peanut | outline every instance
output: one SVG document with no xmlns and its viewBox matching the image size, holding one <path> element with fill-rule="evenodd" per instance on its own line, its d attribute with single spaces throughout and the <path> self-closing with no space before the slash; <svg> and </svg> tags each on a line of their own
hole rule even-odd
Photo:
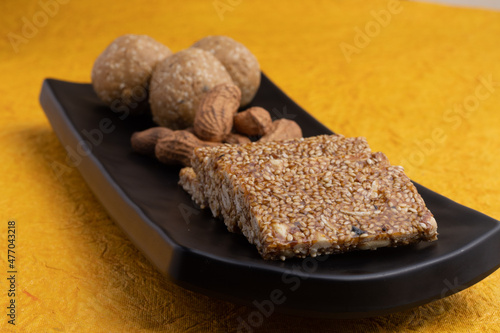
<svg viewBox="0 0 500 333">
<path fill-rule="evenodd" d="M 172 132 L 172 135 L 169 135 L 159 140 L 156 145 L 155 151 L 156 158 L 161 162 L 167 164 L 182 164 L 185 166 L 191 166 L 191 157 L 195 148 L 207 146 L 214 146 L 221 143 L 213 143 L 200 140 L 193 134 L 185 130 L 181 130 Z"/>
<path fill-rule="evenodd" d="M 174 132 L 170 129 L 165 127 L 154 127 L 143 131 L 133 133 L 131 140 L 131 144 L 133 151 L 143 154 L 153 156 L 155 155 L 155 147 L 158 141 L 162 138 L 172 134 Z"/>
<path fill-rule="evenodd" d="M 295 121 L 286 119 L 278 119 L 273 122 L 273 126 L 271 130 L 264 136 L 258 141 L 264 142 L 284 140 L 298 138 L 302 138 L 302 131 L 298 124 Z"/>
<path fill-rule="evenodd" d="M 263 136 L 272 129 L 272 120 L 270 115 L 268 111 L 260 107 L 252 107 L 244 111 L 237 113 L 234 117 L 234 127 L 237 132 L 250 136 Z"/>
<path fill-rule="evenodd" d="M 223 141 L 224 143 L 235 144 L 243 144 L 250 143 L 251 141 L 248 137 L 240 134 L 235 133 L 231 133 L 225 137 Z"/>
</svg>

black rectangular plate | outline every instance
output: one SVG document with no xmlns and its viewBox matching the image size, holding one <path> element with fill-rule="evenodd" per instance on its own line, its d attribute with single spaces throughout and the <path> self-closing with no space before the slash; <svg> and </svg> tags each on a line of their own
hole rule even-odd
<svg viewBox="0 0 500 333">
<path fill-rule="evenodd" d="M 159 270 L 181 286 L 236 302 L 251 305 L 253 301 L 269 300 L 271 292 L 276 289 L 282 292 L 287 300 L 275 308 L 279 311 L 312 316 L 352 318 L 378 315 L 406 309 L 453 294 L 476 283 L 497 269 L 500 264 L 500 223 L 485 215 L 456 203 L 418 184 L 417 189 L 438 221 L 439 241 L 431 243 L 424 243 L 398 248 L 386 248 L 375 251 L 362 251 L 326 257 L 287 260 L 286 262 L 264 261 L 242 235 L 229 233 L 221 221 L 213 218 L 208 211 L 199 209 L 177 183 L 179 167 L 163 165 L 151 158 L 133 153 L 130 147 L 131 133 L 154 126 L 149 116 L 132 117 L 124 111 L 113 111 L 102 103 L 95 94 L 91 85 L 46 79 L 42 87 L 40 102 L 54 130 L 68 153 L 67 163 L 77 167 L 90 187 L 109 213 L 135 244 Z M 261 86 L 251 105 L 265 107 L 276 117 L 287 117 L 299 122 L 305 136 L 332 133 L 296 104 L 263 74 Z"/>
</svg>

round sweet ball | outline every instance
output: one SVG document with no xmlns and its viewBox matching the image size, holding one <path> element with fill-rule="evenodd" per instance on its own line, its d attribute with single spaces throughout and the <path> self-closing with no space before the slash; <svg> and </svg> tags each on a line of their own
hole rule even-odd
<svg viewBox="0 0 500 333">
<path fill-rule="evenodd" d="M 199 48 L 212 53 L 225 67 L 231 76 L 232 80 L 240 89 L 242 93 L 241 106 L 244 106 L 251 102 L 259 87 L 261 76 L 260 66 L 255 56 L 242 44 L 226 36 L 208 36 L 194 43 L 192 47 Z"/>
<path fill-rule="evenodd" d="M 126 34 L 117 38 L 99 55 L 94 64 L 91 75 L 93 87 L 96 93 L 100 99 L 112 108 L 122 110 L 125 106 L 131 114 L 140 114 L 147 108 L 148 100 L 148 92 L 149 82 L 153 70 L 156 64 L 172 54 L 169 48 L 150 37 L 145 35 Z"/>
<path fill-rule="evenodd" d="M 176 53 L 159 63 L 153 72 L 150 87 L 150 94 L 149 101 L 154 121 L 158 124 L 175 130 L 180 129 L 184 129 L 193 125 L 196 111 L 204 95 L 215 86 L 225 83 L 232 83 L 232 79 L 222 64 L 211 53 L 195 48 L 190 48 Z"/>
</svg>

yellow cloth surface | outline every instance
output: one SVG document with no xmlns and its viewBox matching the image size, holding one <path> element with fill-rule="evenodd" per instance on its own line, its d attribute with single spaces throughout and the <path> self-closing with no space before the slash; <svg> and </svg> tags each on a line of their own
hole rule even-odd
<svg viewBox="0 0 500 333">
<path fill-rule="evenodd" d="M 331 129 L 347 136 L 366 136 L 373 149 L 385 152 L 393 163 L 403 165 L 412 179 L 454 200 L 499 219 L 500 166 L 500 13 L 411 2 L 371 1 L 250 1 L 246 0 L 148 1 L 5 0 L 0 2 L 0 106 L 0 260 L 0 332 L 225 332 L 237 329 L 239 317 L 246 318 L 253 309 L 212 298 L 180 288 L 161 275 L 131 243 L 98 202 L 76 169 L 70 169 L 59 180 L 50 166 L 54 162 L 64 163 L 66 154 L 39 106 L 38 97 L 43 79 L 48 77 L 90 83 L 90 70 L 96 57 L 115 37 L 127 33 L 148 34 L 177 52 L 210 33 L 228 35 L 245 44 L 259 59 L 263 71 L 293 99 Z M 343 332 L 500 332 L 500 272 L 496 272 L 479 283 L 453 296 L 410 310 L 381 317 L 353 320 L 310 319 L 276 313 L 265 319 L 258 332 L 322 331 Z M 7 223 L 16 220 L 17 315 L 15 328 L 7 323 Z M 378 15 L 382 23 L 374 23 L 380 10 L 391 15 Z M 359 31 L 367 28 L 369 36 L 363 38 Z"/>
</svg>

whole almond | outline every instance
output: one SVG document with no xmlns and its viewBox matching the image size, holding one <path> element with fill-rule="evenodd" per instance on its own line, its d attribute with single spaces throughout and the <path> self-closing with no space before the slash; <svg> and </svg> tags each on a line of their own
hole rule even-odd
<svg viewBox="0 0 500 333">
<path fill-rule="evenodd" d="M 170 129 L 165 127 L 154 127 L 143 131 L 133 133 L 131 138 L 131 142 L 132 150 L 139 153 L 147 155 L 154 156 L 155 154 L 155 147 L 158 140 L 172 134 L 174 132 Z"/>
<path fill-rule="evenodd" d="M 167 164 L 182 164 L 185 166 L 190 166 L 190 160 L 195 148 L 207 146 L 214 146 L 219 144 L 217 143 L 207 142 L 200 140 L 193 134 L 185 130 L 181 130 L 172 132 L 172 135 L 169 135 L 159 140 L 156 145 L 155 150 L 155 155 L 160 162 Z"/>
<path fill-rule="evenodd" d="M 252 107 L 244 111 L 237 113 L 234 117 L 234 129 L 238 132 L 250 136 L 262 136 L 271 130 L 272 126 L 272 120 L 270 115 L 268 111 L 263 108 L 259 107 Z"/>
<path fill-rule="evenodd" d="M 203 98 L 196 113 L 193 126 L 194 133 L 202 140 L 214 142 L 221 142 L 231 131 L 233 124 L 233 118 L 240 104 L 241 96 L 241 91 L 235 84 L 221 84 L 211 89 Z"/>
<path fill-rule="evenodd" d="M 258 141 L 264 142 L 284 140 L 298 138 L 302 138 L 302 131 L 298 124 L 295 121 L 286 119 L 278 119 L 273 122 L 272 129 L 264 136 Z"/>
</svg>

